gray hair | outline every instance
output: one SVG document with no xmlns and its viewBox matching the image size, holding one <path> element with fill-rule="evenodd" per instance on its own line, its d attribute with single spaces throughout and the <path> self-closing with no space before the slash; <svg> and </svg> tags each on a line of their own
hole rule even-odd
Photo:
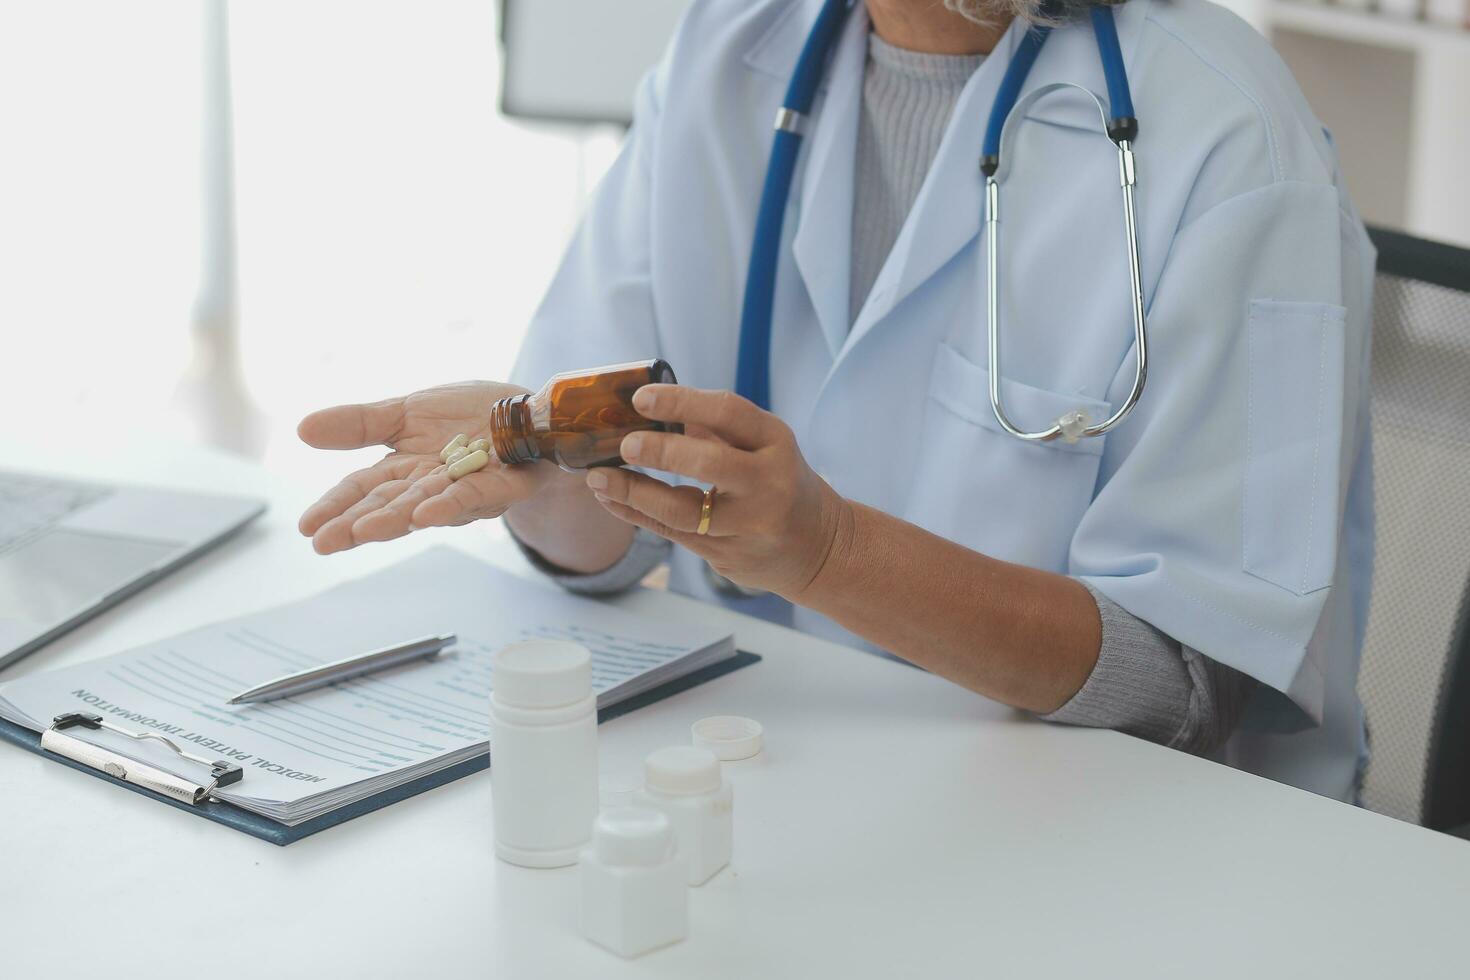
<svg viewBox="0 0 1470 980">
<path fill-rule="evenodd" d="M 1119 5 L 1126 0 L 1051 0 L 1050 11 L 1044 14 L 1045 0 L 943 0 L 944 7 L 980 25 L 992 26 L 1004 19 L 1015 17 L 1034 23 L 1054 25 L 1063 22 L 1093 6 L 1102 5 Z"/>
</svg>

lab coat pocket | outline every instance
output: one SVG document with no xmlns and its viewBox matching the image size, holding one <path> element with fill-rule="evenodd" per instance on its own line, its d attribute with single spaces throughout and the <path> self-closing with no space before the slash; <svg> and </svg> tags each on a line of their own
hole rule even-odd
<svg viewBox="0 0 1470 980">
<path fill-rule="evenodd" d="M 989 372 L 944 342 L 936 352 L 924 418 L 923 452 L 915 471 L 904 514 L 909 520 L 965 546 L 995 557 L 1051 570 L 1064 571 L 1073 531 L 1092 499 L 1106 436 L 1083 439 L 1071 445 L 1061 440 L 1031 444 L 1003 431 L 988 400 Z M 1001 397 L 1011 422 L 1029 429 L 1045 428 L 1065 413 L 1081 409 L 1097 420 L 1108 416 L 1108 404 L 1086 396 L 1058 393 L 1002 378 Z"/>
<path fill-rule="evenodd" d="M 1333 578 L 1337 554 L 1345 328 L 1346 309 L 1330 304 L 1258 300 L 1251 302 L 1247 330 L 1248 376 L 1245 472 L 1242 492 L 1243 568 L 1251 574 L 1297 594 L 1307 594 L 1329 586 Z"/>
</svg>

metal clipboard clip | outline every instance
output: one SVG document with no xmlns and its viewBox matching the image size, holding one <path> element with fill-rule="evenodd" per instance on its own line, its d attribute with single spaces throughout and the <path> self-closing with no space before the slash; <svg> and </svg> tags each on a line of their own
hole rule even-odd
<svg viewBox="0 0 1470 980">
<path fill-rule="evenodd" d="M 40 743 L 43 749 L 95 768 L 115 778 L 136 784 L 180 802 L 195 805 L 211 799 L 216 788 L 238 782 L 244 777 L 240 766 L 220 760 L 211 760 L 186 752 L 168 738 L 157 734 L 132 732 L 107 722 L 98 715 L 80 712 L 71 712 L 55 716 L 52 725 L 41 733 Z M 63 730 L 77 726 L 93 730 L 102 729 L 136 740 L 155 740 L 167 746 L 181 757 L 208 768 L 210 781 L 203 785 L 67 734 Z"/>
</svg>

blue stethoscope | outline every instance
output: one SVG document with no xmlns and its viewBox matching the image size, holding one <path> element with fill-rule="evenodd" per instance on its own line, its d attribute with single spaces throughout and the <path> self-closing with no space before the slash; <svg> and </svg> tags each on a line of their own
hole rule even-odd
<svg viewBox="0 0 1470 980">
<path fill-rule="evenodd" d="M 1109 93 L 1110 112 L 1088 88 L 1072 83 L 1054 83 L 1037 88 L 1020 101 L 1021 113 L 1014 114 L 1023 84 L 1052 28 L 1034 25 L 1025 32 L 1001 82 L 984 135 L 979 168 L 985 176 L 985 223 L 987 234 L 987 305 L 989 396 L 996 419 L 1007 433 L 1029 442 L 1045 442 L 1060 438 L 1068 442 L 1108 432 L 1130 412 L 1142 394 L 1147 372 L 1147 343 L 1134 204 L 1136 175 L 1132 144 L 1138 131 L 1112 9 L 1094 5 L 1091 18 Z M 1044 430 L 1026 431 L 1013 424 L 1003 408 L 1000 391 L 998 238 L 1002 135 L 1012 115 L 1019 119 L 1034 100 L 1062 88 L 1079 89 L 1095 102 L 1107 136 L 1117 146 L 1127 242 L 1136 355 L 1135 379 L 1130 394 L 1110 417 L 1094 423 L 1082 409 L 1067 412 Z M 803 133 L 825 63 L 854 0 L 827 0 L 802 48 L 784 100 L 776 115 L 774 140 L 763 185 L 743 303 L 736 383 L 737 392 L 764 408 L 769 408 L 770 354 L 774 286 L 784 216 Z"/>
<path fill-rule="evenodd" d="M 1091 17 L 1109 93 L 1110 113 L 1092 91 L 1073 83 L 1054 83 L 1038 87 L 1021 100 L 1020 91 L 1052 28 L 1034 25 L 1025 32 L 1001 82 L 984 135 L 979 168 L 986 178 L 985 200 L 989 398 L 997 421 L 1007 433 L 1029 442 L 1074 441 L 1110 431 L 1130 412 L 1142 394 L 1147 372 L 1147 338 L 1141 287 L 1134 199 L 1136 172 L 1131 146 L 1138 129 L 1111 7 L 1093 6 Z M 1117 146 L 1129 256 L 1130 292 L 1137 358 L 1133 385 L 1129 396 L 1111 416 L 1095 424 L 1081 408 L 1066 413 L 1045 429 L 1030 432 L 1013 425 L 1003 407 L 1000 390 L 998 238 L 1002 135 L 1016 107 L 1019 119 L 1036 99 L 1063 88 L 1078 89 L 1095 103 L 1108 138 Z M 855 0 L 826 0 L 802 49 L 775 123 L 775 135 L 762 190 L 743 304 L 735 390 L 763 408 L 769 408 L 769 370 L 774 288 L 785 211 L 804 129 L 828 55 Z M 706 562 L 705 575 L 714 589 L 729 596 L 751 598 L 763 593 L 744 588 L 718 574 Z"/>
</svg>

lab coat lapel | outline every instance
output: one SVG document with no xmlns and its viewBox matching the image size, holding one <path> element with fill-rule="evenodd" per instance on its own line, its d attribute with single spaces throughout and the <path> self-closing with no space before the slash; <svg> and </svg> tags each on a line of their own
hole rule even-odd
<svg viewBox="0 0 1470 980">
<path fill-rule="evenodd" d="M 878 325 L 906 298 L 926 282 L 978 236 L 982 226 L 984 178 L 978 166 L 982 139 L 1001 79 L 1027 26 L 1014 21 L 994 50 L 971 79 L 958 100 L 940 148 L 905 224 L 846 342 L 849 350 Z M 1024 85 L 1023 93 L 1056 80 L 1079 81 L 1106 99 L 1106 88 L 1090 24 L 1084 19 L 1053 32 Z M 1114 9 L 1122 48 L 1130 72 L 1139 28 L 1148 11 L 1149 0 L 1135 0 Z M 1046 100 L 1027 118 L 1047 118 L 1044 112 L 1062 116 L 1066 108 L 1046 106 Z M 1095 110 L 1078 125 L 1097 127 Z"/>
<path fill-rule="evenodd" d="M 905 298 L 926 281 L 978 235 L 982 218 L 983 176 L 979 169 L 980 150 L 987 118 L 998 87 L 1023 28 L 1014 22 L 962 91 L 936 155 L 913 206 L 853 328 L 847 345 L 855 345 Z"/>
<path fill-rule="evenodd" d="M 863 74 L 867 51 L 868 16 L 861 4 L 849 16 L 827 72 L 826 90 L 815 106 L 805 150 L 797 226 L 792 245 L 796 265 L 834 359 L 848 336 L 852 211 L 856 143 Z M 793 30 L 809 29 L 809 23 L 791 21 Z"/>
</svg>

